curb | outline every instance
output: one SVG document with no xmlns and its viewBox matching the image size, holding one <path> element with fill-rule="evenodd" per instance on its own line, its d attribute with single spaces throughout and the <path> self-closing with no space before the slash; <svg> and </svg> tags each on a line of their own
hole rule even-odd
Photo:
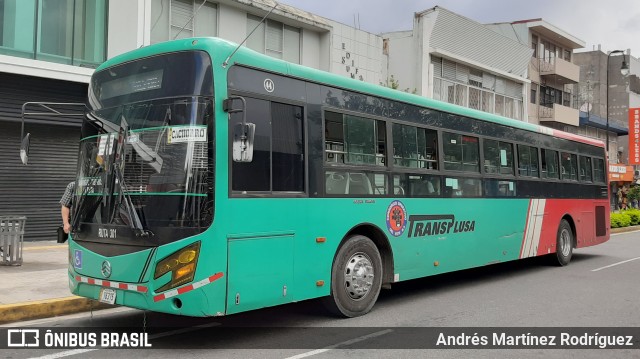
<svg viewBox="0 0 640 359">
<path fill-rule="evenodd" d="M 12 304 L 0 305 L 0 324 L 5 324 L 19 321 L 46 318 L 88 311 L 92 309 L 96 310 L 116 307 L 89 299 L 75 296 L 70 297 L 51 299 L 39 301 L 35 301 L 16 303 Z"/>
<path fill-rule="evenodd" d="M 610 229 L 610 233 L 613 234 L 623 233 L 636 231 L 640 230 L 640 225 L 635 225 L 637 226 L 629 226 L 625 227 L 613 228 Z"/>
</svg>

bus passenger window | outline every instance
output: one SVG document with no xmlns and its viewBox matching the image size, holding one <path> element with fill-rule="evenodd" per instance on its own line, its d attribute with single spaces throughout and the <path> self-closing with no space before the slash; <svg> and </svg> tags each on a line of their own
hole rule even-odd
<svg viewBox="0 0 640 359">
<path fill-rule="evenodd" d="M 445 178 L 444 197 L 480 197 L 482 194 L 482 180 L 475 178 L 452 178 L 449 177 Z"/>
<path fill-rule="evenodd" d="M 547 178 L 558 179 L 559 177 L 558 152 L 545 149 L 542 149 L 542 177 Z"/>
<path fill-rule="evenodd" d="M 354 172 L 338 171 L 327 171 L 325 174 L 325 193 L 329 195 L 346 195 L 379 196 L 387 194 L 387 178 L 385 174 L 377 173 Z"/>
<path fill-rule="evenodd" d="M 589 157 L 581 156 L 579 157 L 580 177 L 580 181 L 585 182 L 592 182 L 593 180 L 592 169 L 592 165 L 591 158 Z"/>
<path fill-rule="evenodd" d="M 524 145 L 518 145 L 518 171 L 521 176 L 525 176 L 538 177 L 538 152 L 537 148 Z"/>
<path fill-rule="evenodd" d="M 384 160 L 386 151 L 385 146 L 386 128 L 383 121 L 370 119 L 351 115 L 347 115 L 326 111 L 325 114 L 325 144 L 326 162 L 363 165 L 380 166 L 384 166 Z"/>
<path fill-rule="evenodd" d="M 343 126 L 342 115 L 337 113 L 327 111 L 325 114 L 325 144 L 326 162 L 335 163 L 345 163 L 345 155 L 343 131 Z"/>
<path fill-rule="evenodd" d="M 577 176 L 577 155 L 563 152 L 562 151 L 561 156 L 562 179 L 569 180 L 577 181 L 578 177 Z"/>
<path fill-rule="evenodd" d="M 499 150 L 498 141 L 485 139 L 483 142 L 484 162 L 484 169 L 485 173 L 492 174 L 497 174 L 499 170 L 499 163 L 500 155 Z"/>
<path fill-rule="evenodd" d="M 479 172 L 479 145 L 477 137 L 459 135 L 451 133 L 443 132 L 444 167 L 445 170 L 453 170 L 462 171 Z"/>
<path fill-rule="evenodd" d="M 513 146 L 511 143 L 499 142 L 499 149 L 500 173 L 504 175 L 514 175 L 514 159 Z"/>
<path fill-rule="evenodd" d="M 594 172 L 594 182 L 599 183 L 605 183 L 605 173 L 604 160 L 599 158 L 594 158 L 593 160 Z"/>
<path fill-rule="evenodd" d="M 430 169 L 438 170 L 438 157 L 437 148 L 438 150 L 437 131 L 433 130 L 424 129 L 424 147 L 425 145 L 424 154 L 424 162 L 422 167 Z M 420 139 L 420 132 L 419 137 Z"/>
<path fill-rule="evenodd" d="M 512 197 L 516 196 L 516 183 L 513 181 L 506 181 L 494 179 L 485 179 L 485 195 L 488 197 Z"/>
<path fill-rule="evenodd" d="M 387 193 L 387 174 L 375 173 L 373 174 L 369 174 L 370 177 L 372 177 L 373 190 L 373 194 L 377 196 L 384 195 L 388 194 Z"/>
<path fill-rule="evenodd" d="M 398 124 L 393 124 L 393 140 L 394 150 L 393 154 L 395 166 L 414 168 L 437 169 L 438 165 L 437 156 L 437 132 L 433 130 Z"/>
<path fill-rule="evenodd" d="M 408 197 L 435 197 L 440 196 L 441 190 L 440 177 L 438 176 L 412 174 L 397 174 L 393 176 L 394 180 L 394 195 L 398 196 L 398 191 Z"/>
<path fill-rule="evenodd" d="M 500 174 L 513 175 L 513 144 L 493 140 L 486 139 L 483 144 L 485 163 L 485 172 L 491 174 Z"/>
</svg>

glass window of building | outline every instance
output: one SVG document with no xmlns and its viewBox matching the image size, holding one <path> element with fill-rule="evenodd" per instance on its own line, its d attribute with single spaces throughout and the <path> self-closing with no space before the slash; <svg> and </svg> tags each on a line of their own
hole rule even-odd
<svg viewBox="0 0 640 359">
<path fill-rule="evenodd" d="M 151 11 L 151 43 L 155 43 L 159 42 L 196 36 L 217 36 L 217 5 L 210 2 L 204 2 L 196 0 L 152 0 Z"/>
<path fill-rule="evenodd" d="M 280 22 L 268 19 L 261 23 L 262 17 L 247 14 L 247 35 L 255 29 L 255 32 L 248 38 L 246 43 L 247 47 L 270 56 L 295 63 L 300 63 L 300 49 L 301 33 L 300 29 L 286 25 Z"/>
<path fill-rule="evenodd" d="M 2 0 L 0 3 L 0 53 L 5 55 L 28 58 L 34 58 L 34 44 L 36 24 L 35 23 L 35 14 L 36 4 L 35 0 Z"/>
<path fill-rule="evenodd" d="M 2 54 L 52 62 L 89 67 L 96 67 L 106 59 L 106 30 L 107 0 L 0 0 L 0 54 Z"/>
<path fill-rule="evenodd" d="M 433 56 L 430 60 L 434 67 L 433 94 L 434 99 L 520 120 L 523 118 L 523 84 L 502 78 L 449 60 Z"/>
</svg>

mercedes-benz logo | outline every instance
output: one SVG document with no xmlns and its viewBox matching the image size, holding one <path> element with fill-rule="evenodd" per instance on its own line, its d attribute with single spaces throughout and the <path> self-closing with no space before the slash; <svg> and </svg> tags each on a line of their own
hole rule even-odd
<svg viewBox="0 0 640 359">
<path fill-rule="evenodd" d="M 111 270 L 112 271 L 110 262 L 105 260 L 104 262 L 103 260 L 101 267 L 101 271 L 102 275 L 106 278 L 109 278 L 111 274 Z"/>
</svg>

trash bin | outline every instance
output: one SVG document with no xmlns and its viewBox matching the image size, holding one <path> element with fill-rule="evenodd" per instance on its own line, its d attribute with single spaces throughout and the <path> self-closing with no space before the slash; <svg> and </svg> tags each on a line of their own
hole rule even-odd
<svg viewBox="0 0 640 359">
<path fill-rule="evenodd" d="M 26 217 L 6 217 L 0 216 L 0 265 L 15 265 L 17 266 L 22 264 L 22 259 L 24 230 L 26 221 Z"/>
</svg>

